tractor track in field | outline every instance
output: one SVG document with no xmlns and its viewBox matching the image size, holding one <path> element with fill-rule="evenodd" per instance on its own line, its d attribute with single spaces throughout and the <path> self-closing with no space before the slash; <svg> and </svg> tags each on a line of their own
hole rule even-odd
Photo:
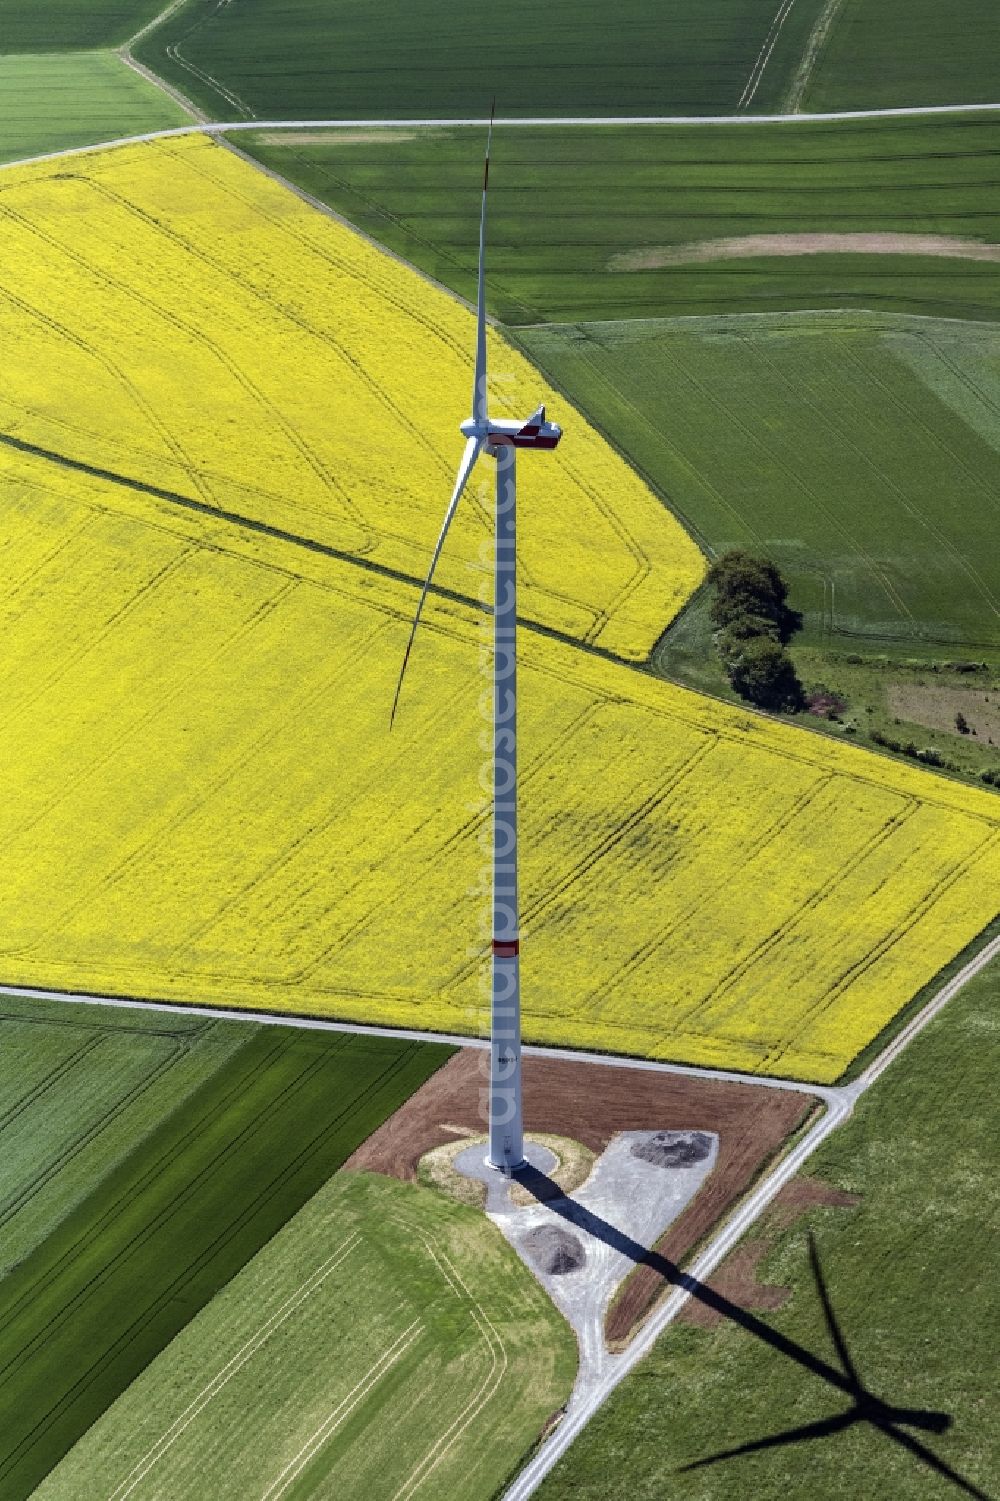
<svg viewBox="0 0 1000 1501">
<path fill-rule="evenodd" d="M 704 1079 L 715 1079 L 807 1093 L 823 1101 L 824 1113 L 760 1181 L 712 1237 L 687 1272 L 679 1272 L 672 1292 L 660 1303 L 605 1377 L 577 1400 L 571 1399 L 564 1418 L 537 1450 L 505 1493 L 502 1501 L 527 1501 L 617 1386 L 651 1350 L 656 1341 L 746 1233 L 831 1133 L 852 1115 L 855 1104 L 969 980 L 1000 955 L 1000 938 L 997 934 L 944 983 L 852 1082 L 831 1086 L 603 1054 L 590 1054 L 567 1049 L 526 1046 L 525 1054 L 549 1058 L 566 1058 L 601 1066 L 639 1069 Z M 69 1005 L 95 1005 L 244 1021 L 258 1025 L 273 1025 L 487 1048 L 488 1040 L 398 1028 L 380 1028 L 290 1015 L 2 985 L 0 995 L 59 1001 Z"/>
</svg>

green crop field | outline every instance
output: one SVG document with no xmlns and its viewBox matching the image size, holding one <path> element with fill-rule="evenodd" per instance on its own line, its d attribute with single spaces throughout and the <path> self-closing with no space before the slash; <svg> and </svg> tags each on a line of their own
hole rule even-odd
<svg viewBox="0 0 1000 1501">
<path fill-rule="evenodd" d="M 835 0 L 833 20 L 824 45 L 819 49 L 804 100 L 805 109 L 813 110 L 1000 102 L 1000 10 L 992 0 L 904 0 Z"/>
<path fill-rule="evenodd" d="M 695 114 L 778 107 L 800 62 L 823 0 L 801 0 L 793 9 L 765 0 L 624 0 L 611 9 L 601 0 L 554 0 L 546 6 L 511 0 L 500 11 L 455 0 L 383 0 L 375 24 L 369 0 L 288 0 L 279 6 L 260 0 L 220 6 L 212 0 L 190 0 L 144 41 L 139 56 L 218 118 L 402 118 L 483 116 L 495 92 L 500 115 Z"/>
<path fill-rule="evenodd" d="M 995 1379 L 995 1331 L 1000 1323 L 1000 1250 L 996 1234 L 1000 1124 L 994 1065 L 1000 995 L 1000 966 L 995 963 L 959 995 L 859 1104 L 851 1121 L 834 1134 L 810 1163 L 809 1174 L 861 1196 L 857 1208 L 811 1209 L 807 1218 L 783 1230 L 765 1220 L 752 1236 L 771 1245 L 757 1273 L 763 1283 L 793 1290 L 781 1312 L 760 1316 L 799 1346 L 802 1354 L 838 1365 L 810 1267 L 804 1230 L 812 1226 L 836 1318 L 862 1381 L 889 1404 L 943 1412 L 953 1421 L 946 1434 L 904 1428 L 970 1481 L 990 1491 L 1000 1470 L 1000 1406 Z M 960 1491 L 868 1424 L 685 1472 L 683 1467 L 732 1447 L 848 1411 L 849 1398 L 798 1360 L 774 1349 L 752 1331 L 725 1320 L 712 1330 L 674 1326 L 592 1421 L 538 1494 L 547 1501 L 745 1501 L 890 1496 L 896 1501 L 948 1501 Z"/>
<path fill-rule="evenodd" d="M 488 1501 L 570 1392 L 576 1363 L 575 1339 L 544 1293 L 485 1216 L 424 1189 L 369 1175 L 336 1176 L 187 1329 L 92 1429 L 36 1493 L 38 1501 L 79 1501 L 83 1495 L 138 1501 L 168 1496 L 174 1501 L 246 1501 L 246 1497 L 325 1501 L 348 1497 L 406 1501 L 416 1493 L 440 1501 Z"/>
<path fill-rule="evenodd" d="M 165 0 L 34 0 L 33 0 L 0 0 L 0 44 L 4 53 L 81 50 L 120 45 L 150 21 L 164 6 Z"/>
<path fill-rule="evenodd" d="M 1000 552 L 995 545 L 1000 492 L 1000 334 L 988 326 L 878 315 L 802 314 L 696 320 L 612 322 L 524 329 L 519 336 L 528 354 L 626 453 L 711 553 L 742 545 L 773 556 L 791 582 L 793 603 L 807 616 L 804 644 L 949 657 L 1000 653 Z"/>
<path fill-rule="evenodd" d="M 188 117 L 168 95 L 125 65 L 113 51 L 62 54 L 0 55 L 0 162 L 16 160 L 47 152 L 92 144 L 124 136 L 189 123 Z"/>
<path fill-rule="evenodd" d="M 1000 313 L 999 251 L 984 251 L 975 243 L 1000 244 L 1000 117 L 971 117 L 729 126 L 600 128 L 510 127 L 496 133 L 491 186 L 488 294 L 491 311 L 509 324 L 849 306 L 992 319 Z M 267 133 L 239 144 L 468 299 L 474 296 L 483 130 L 470 128 L 410 133 Z M 834 252 L 804 254 L 800 235 L 854 236 Z M 936 237 L 922 240 L 862 240 L 871 235 Z M 742 246 L 712 247 L 719 240 L 744 240 Z"/>
<path fill-rule="evenodd" d="M 397 1042 L 2 998 L 0 1002 L 0 1126 L 3 1132 L 2 1260 L 0 1264 L 0 1496 L 20 1501 L 166 1344 L 306 1201 L 354 1148 L 448 1056 L 448 1049 Z"/>
</svg>

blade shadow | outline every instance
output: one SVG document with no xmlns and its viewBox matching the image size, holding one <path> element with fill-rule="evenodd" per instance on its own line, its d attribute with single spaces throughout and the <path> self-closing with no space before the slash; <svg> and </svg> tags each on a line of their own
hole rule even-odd
<svg viewBox="0 0 1000 1501">
<path fill-rule="evenodd" d="M 826 1437 L 845 1430 L 857 1421 L 855 1412 L 849 1411 L 830 1418 L 823 1419 L 759 1439 L 748 1442 L 689 1463 L 680 1468 L 680 1474 L 707 1467 L 716 1463 L 744 1455 L 776 1447 L 788 1445 L 815 1438 Z"/>
<path fill-rule="evenodd" d="M 626 1233 L 567 1196 L 553 1180 L 529 1164 L 515 1176 L 536 1200 L 579 1230 L 628 1257 L 634 1264 L 649 1266 L 669 1285 L 684 1289 L 695 1300 L 851 1399 L 851 1406 L 842 1413 L 738 1446 L 684 1466 L 685 1472 L 755 1452 L 835 1435 L 859 1423 L 869 1424 L 906 1449 L 936 1473 L 979 1501 L 995 1501 L 916 1439 L 900 1430 L 900 1424 L 940 1434 L 952 1427 L 951 1414 L 929 1410 L 895 1407 L 872 1394 L 862 1383 L 831 1303 L 813 1235 L 809 1236 L 810 1262 L 829 1334 L 842 1366 L 842 1370 L 688 1273 L 660 1253 L 645 1247 Z"/>
</svg>

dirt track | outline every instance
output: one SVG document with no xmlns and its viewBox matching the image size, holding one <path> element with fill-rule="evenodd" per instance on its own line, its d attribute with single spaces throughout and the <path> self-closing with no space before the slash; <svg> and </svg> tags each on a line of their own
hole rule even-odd
<svg viewBox="0 0 1000 1501">
<path fill-rule="evenodd" d="M 674 1261 L 681 1260 L 727 1210 L 811 1108 L 808 1095 L 755 1086 L 528 1056 L 524 1060 L 524 1104 L 526 1129 L 574 1137 L 598 1153 L 619 1130 L 699 1129 L 719 1134 L 718 1164 L 699 1195 L 659 1242 L 657 1249 Z M 455 1139 L 456 1131 L 483 1131 L 487 1054 L 467 1048 L 456 1055 L 356 1151 L 344 1166 L 413 1181 L 420 1157 L 431 1148 Z M 621 1340 L 647 1309 L 663 1285 L 657 1272 L 641 1267 L 631 1278 L 609 1321 L 608 1337 Z"/>
</svg>

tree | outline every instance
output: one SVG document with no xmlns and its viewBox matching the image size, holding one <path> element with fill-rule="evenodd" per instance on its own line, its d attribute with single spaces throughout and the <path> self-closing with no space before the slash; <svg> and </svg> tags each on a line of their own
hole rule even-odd
<svg viewBox="0 0 1000 1501">
<path fill-rule="evenodd" d="M 732 685 L 740 696 L 760 707 L 778 711 L 798 711 L 804 707 L 805 695 L 792 660 L 779 642 L 766 635 L 758 635 L 738 644 L 727 658 L 727 668 Z"/>
<path fill-rule="evenodd" d="M 970 733 L 970 725 L 963 713 L 959 710 L 955 716 L 955 727 L 959 734 L 966 735 Z"/>
<path fill-rule="evenodd" d="M 793 663 L 783 647 L 801 625 L 801 616 L 787 605 L 788 586 L 771 560 L 734 549 L 721 557 L 711 566 L 708 578 L 713 590 L 711 617 L 717 629 L 716 643 L 734 689 L 744 698 L 762 708 L 795 712 L 805 707 L 805 695 Z"/>
<path fill-rule="evenodd" d="M 716 627 L 738 634 L 746 640 L 752 635 L 770 635 L 784 646 L 801 624 L 801 616 L 787 605 L 788 586 L 773 561 L 741 550 L 731 550 L 712 563 L 708 577 L 714 593 L 711 609 L 712 620 Z"/>
</svg>

